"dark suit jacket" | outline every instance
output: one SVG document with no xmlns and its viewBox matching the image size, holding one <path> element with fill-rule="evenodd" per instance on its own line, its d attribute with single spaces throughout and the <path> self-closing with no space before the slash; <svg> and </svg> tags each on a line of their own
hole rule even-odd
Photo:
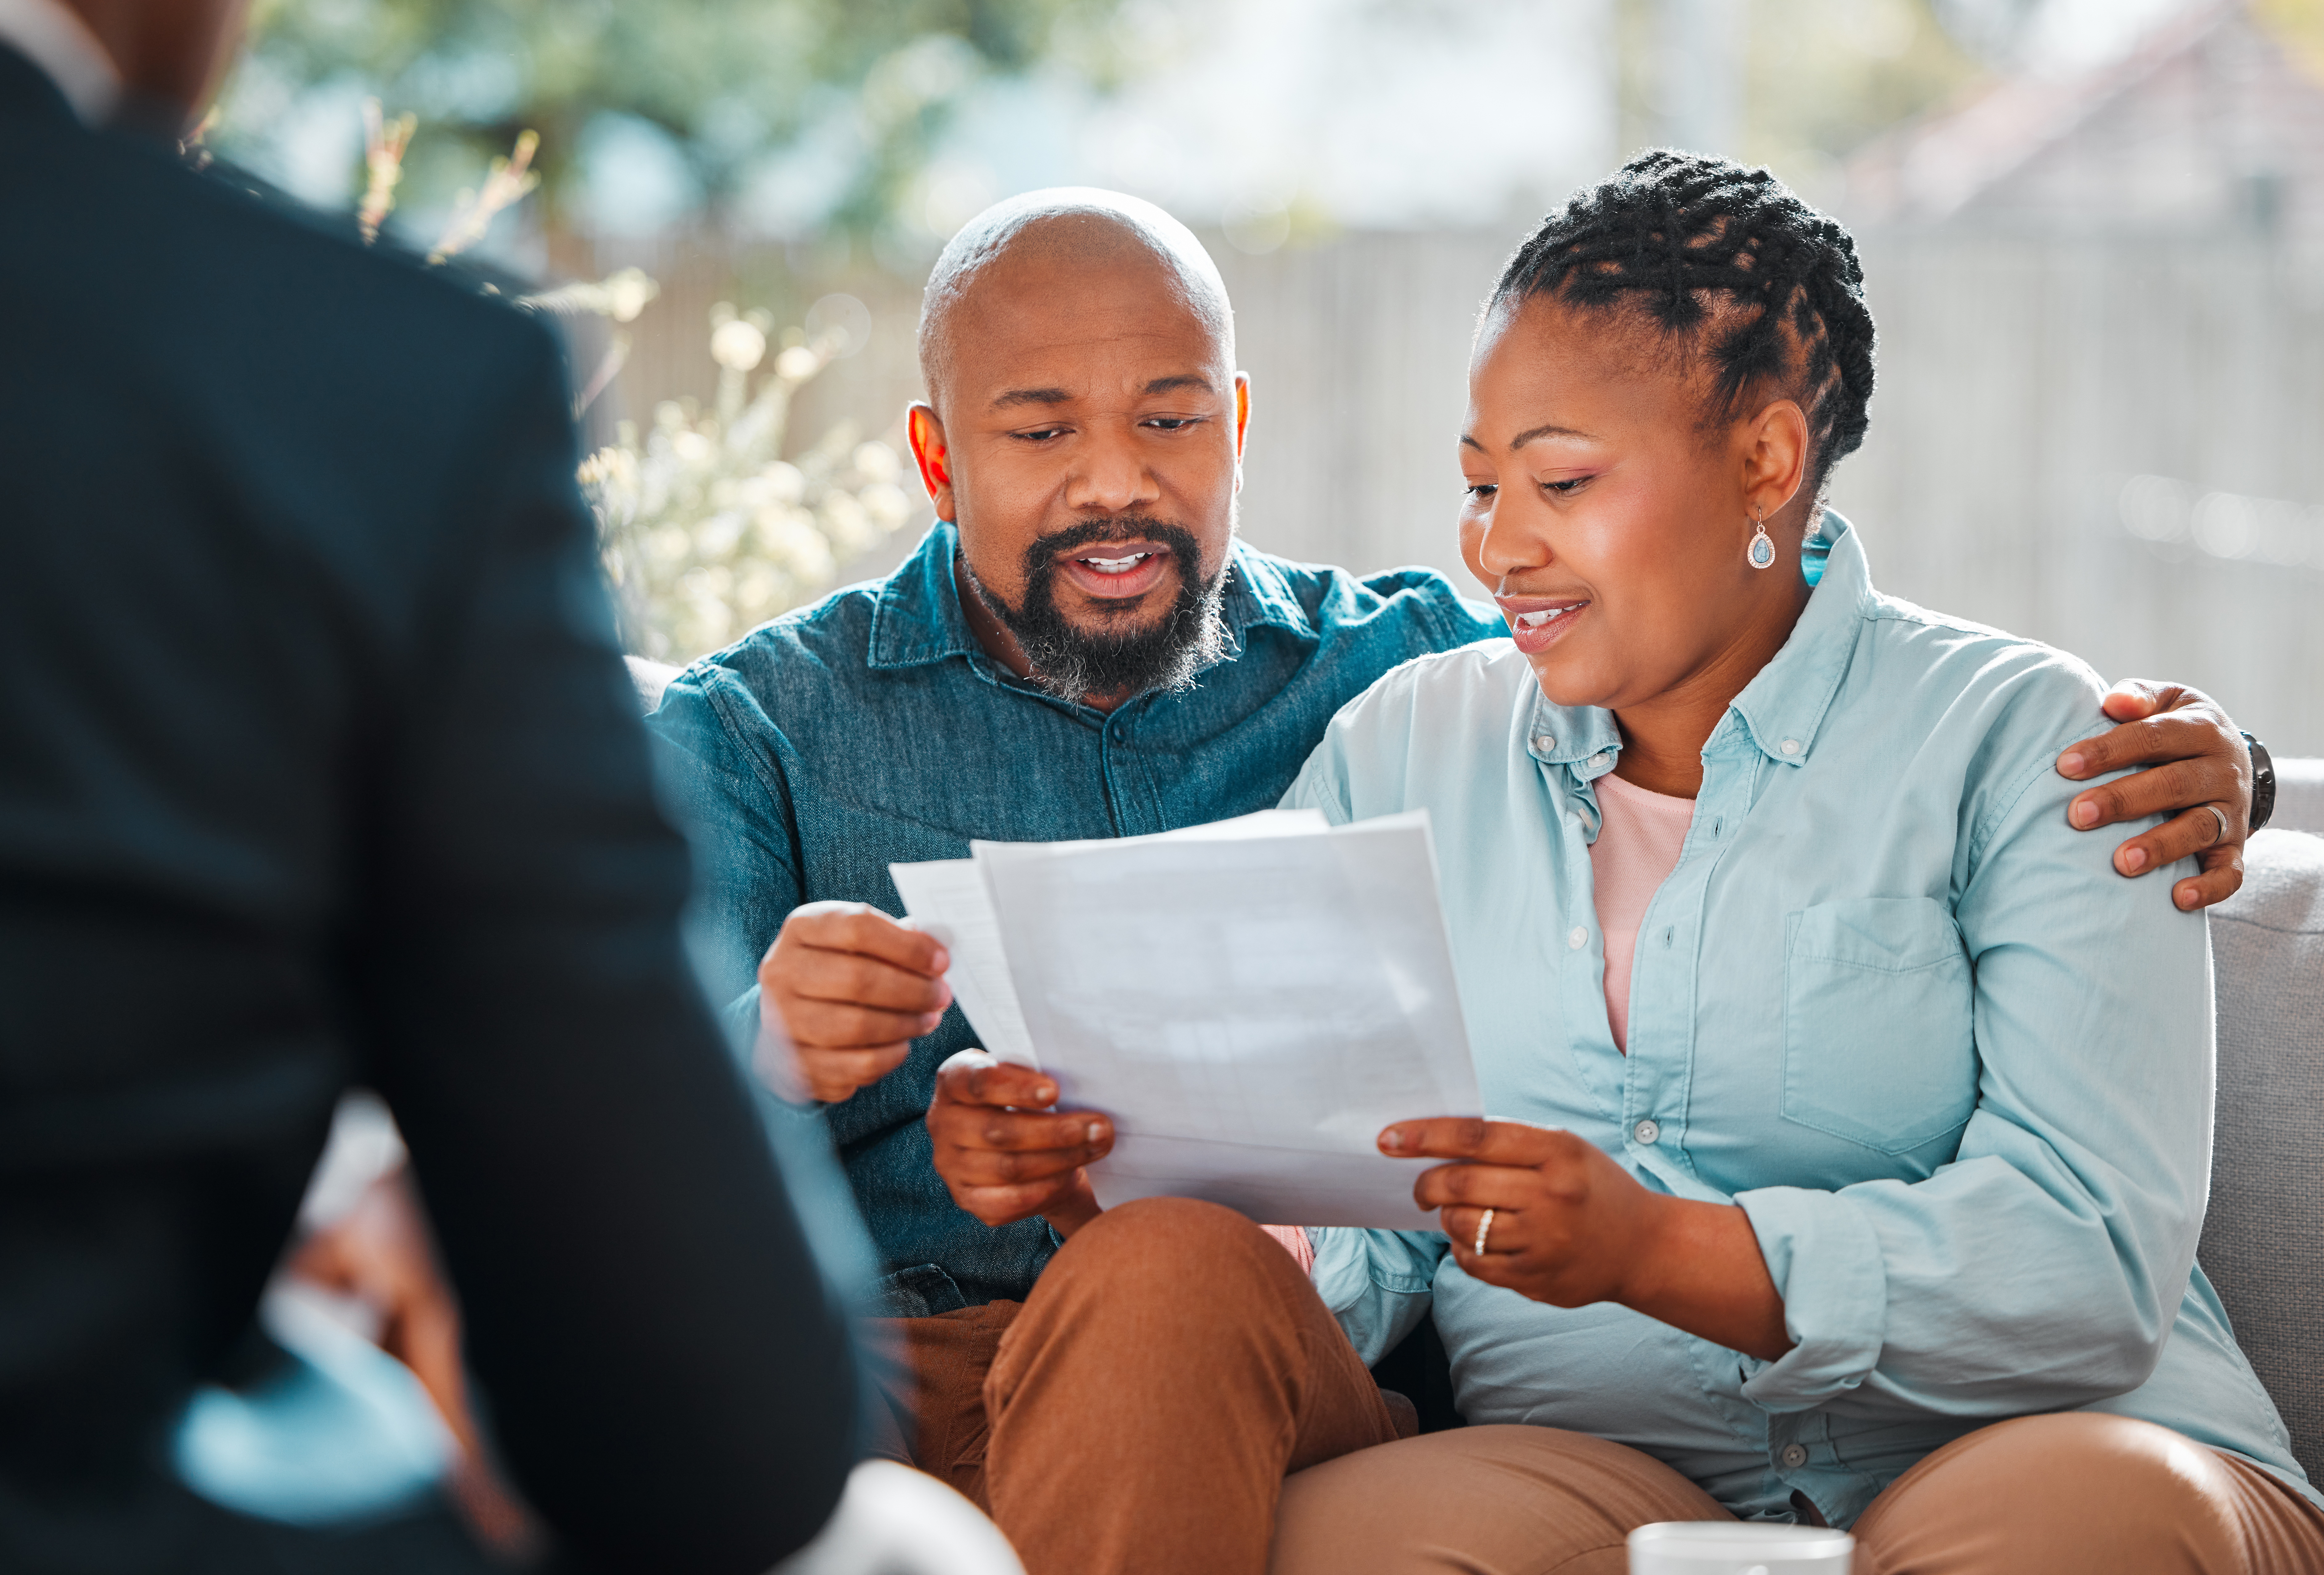
<svg viewBox="0 0 2324 1575">
<path fill-rule="evenodd" d="M 508 1463 L 580 1562 L 756 1572 L 807 1539 L 835 1501 L 851 1457 L 857 1397 L 850 1357 L 741 1083 L 684 963 L 677 928 L 687 858 L 650 798 L 648 758 L 597 576 L 560 356 L 543 327 L 441 276 L 284 215 L 132 134 L 87 132 L 33 67 L 0 49 L 0 1568 L 159 1570 L 211 1565 L 241 1530 L 170 1485 L 159 1451 L 168 1419 L 245 1331 L 343 1089 L 374 1085 L 396 1113 L 466 1314 L 470 1359 Z"/>
</svg>

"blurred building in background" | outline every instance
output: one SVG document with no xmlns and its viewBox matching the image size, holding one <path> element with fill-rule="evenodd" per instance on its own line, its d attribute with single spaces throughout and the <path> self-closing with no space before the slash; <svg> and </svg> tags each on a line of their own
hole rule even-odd
<svg viewBox="0 0 2324 1575">
<path fill-rule="evenodd" d="M 2283 753 L 2324 754 L 2324 79 L 2240 5 L 2178 15 L 2118 61 L 2066 78 L 2007 80 L 1967 106 L 1885 136 L 1849 163 L 1843 216 L 1862 237 L 1870 299 L 1882 335 L 1879 391 L 1866 449 L 1841 469 L 1834 500 L 1863 525 L 1883 582 L 1900 594 L 2062 645 L 2113 677 L 2164 673 L 2201 683 Z"/>
<path fill-rule="evenodd" d="M 1473 313 L 1512 245 L 1549 205 L 1637 146 L 1674 143 L 1766 163 L 1858 233 L 1884 342 L 1871 438 L 1835 486 L 1892 592 L 2074 649 L 2110 677 L 2163 672 L 2204 684 L 2283 753 L 2324 754 L 2324 0 L 599 0 L 589 7 L 475 0 L 274 0 L 213 140 L 310 201 L 346 204 L 359 179 L 364 97 L 419 115 L 401 211 L 420 239 L 521 129 L 540 130 L 543 188 L 481 248 L 517 273 L 584 279 L 641 267 L 661 292 L 629 328 L 627 363 L 588 414 L 601 441 L 680 395 L 715 401 L 709 316 L 720 301 L 765 309 L 778 327 L 838 312 L 862 329 L 796 398 L 790 427 L 801 449 L 839 426 L 893 442 L 918 383 L 912 345 L 921 277 L 950 230 L 990 200 L 1030 187 L 1086 181 L 1152 198 L 1204 233 L 1228 279 L 1255 398 L 1242 528 L 1267 548 L 1366 568 L 1423 561 L 1457 574 L 1455 438 Z M 877 573 L 917 538 L 926 510 L 844 572 Z"/>
</svg>

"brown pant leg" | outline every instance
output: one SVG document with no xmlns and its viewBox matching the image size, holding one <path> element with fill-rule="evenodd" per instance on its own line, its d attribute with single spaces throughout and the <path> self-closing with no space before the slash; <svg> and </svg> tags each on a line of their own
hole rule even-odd
<svg viewBox="0 0 2324 1575">
<path fill-rule="evenodd" d="M 1021 1303 L 1000 1301 L 929 1317 L 873 1320 L 863 1340 L 886 1414 L 872 1451 L 911 1464 L 942 1480 L 982 1507 L 985 1504 L 984 1477 L 990 1431 L 983 1395 L 985 1380 L 1005 1331 L 1021 1310 Z"/>
<path fill-rule="evenodd" d="M 1278 1511 L 1270 1575 L 1340 1575 L 1357 1570 L 1388 1575 L 1452 1572 L 1471 1575 L 1625 1575 L 1628 1532 L 1659 1521 L 1732 1519 L 1711 1496 L 1669 1467 L 1637 1451 L 1582 1433 L 1533 1426 L 1486 1425 L 1421 1436 L 1319 1464 L 1288 1479 Z"/>
<path fill-rule="evenodd" d="M 1081 1230 L 1052 1260 L 1002 1341 L 984 1389 L 992 1428 L 986 1479 L 991 1513 L 1033 1575 L 1261 1575 L 1285 1472 L 1396 1437 L 1394 1423 L 1370 1377 L 1292 1257 L 1250 1221 L 1221 1207 L 1185 1200 L 1149 1199 L 1109 1211 Z"/>
<path fill-rule="evenodd" d="M 2324 1569 L 2324 1514 L 2263 1469 L 2150 1423 L 2101 1414 L 2070 1413 L 2018 1418 L 1980 1429 L 1927 1456 L 1880 1495 L 1856 1524 L 1856 1575 L 2314 1575 Z"/>
</svg>

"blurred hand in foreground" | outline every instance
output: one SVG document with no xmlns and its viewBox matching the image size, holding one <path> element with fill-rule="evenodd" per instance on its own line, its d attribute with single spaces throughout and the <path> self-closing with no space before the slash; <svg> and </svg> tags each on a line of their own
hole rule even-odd
<svg viewBox="0 0 2324 1575">
<path fill-rule="evenodd" d="M 542 1536 L 530 1514 L 498 1475 L 486 1456 L 468 1396 L 458 1307 L 438 1265 L 429 1224 L 406 1173 L 399 1168 L 374 1181 L 347 1212 L 302 1242 L 284 1266 L 291 1276 L 366 1304 L 380 1319 L 376 1343 L 411 1371 L 429 1395 L 456 1444 L 457 1459 L 448 1490 L 460 1513 L 483 1542 L 506 1556 L 520 1557 L 537 1552 Z"/>
</svg>

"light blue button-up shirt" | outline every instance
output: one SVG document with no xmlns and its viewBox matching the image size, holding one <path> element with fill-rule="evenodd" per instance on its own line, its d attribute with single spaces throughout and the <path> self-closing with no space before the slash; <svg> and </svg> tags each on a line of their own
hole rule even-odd
<svg viewBox="0 0 2324 1575">
<path fill-rule="evenodd" d="M 1702 750 L 1704 776 L 1682 857 L 1648 907 L 1635 943 L 1628 1056 L 1609 1036 L 1589 845 L 1600 825 L 1595 788 L 1623 746 L 1609 713 L 1550 705 L 1507 640 L 1417 659 L 1342 711 L 1284 801 L 1343 822 L 1425 806 L 1431 814 L 1462 997 L 1487 1113 L 1582 1134 L 1655 1189 L 1745 1209 L 1784 1303 L 1794 1349 L 1772 1364 L 1742 1356 L 1612 1303 L 1562 1311 L 1467 1276 L 1437 1233 L 1316 1230 L 1315 1284 L 1368 1362 L 1378 1359 L 1433 1306 L 1467 1420 L 1572 1428 L 1635 1446 L 1668 1462 L 1741 1516 L 1789 1518 L 1794 1488 L 1842 1526 L 1923 1455 L 1984 1423 L 2028 1412 L 2088 1408 L 2147 1418 L 2267 1466 L 2315 1497 L 2194 1256 L 2208 1190 L 2213 1085 L 2210 972 L 2206 922 L 2111 871 L 2109 841 L 2070 831 L 2055 755 L 2097 723 L 2102 686 L 2084 665 L 2054 650 L 1879 595 L 1847 522 L 1826 516 L 1822 576 L 1786 646 L 1735 700 Z"/>
</svg>

